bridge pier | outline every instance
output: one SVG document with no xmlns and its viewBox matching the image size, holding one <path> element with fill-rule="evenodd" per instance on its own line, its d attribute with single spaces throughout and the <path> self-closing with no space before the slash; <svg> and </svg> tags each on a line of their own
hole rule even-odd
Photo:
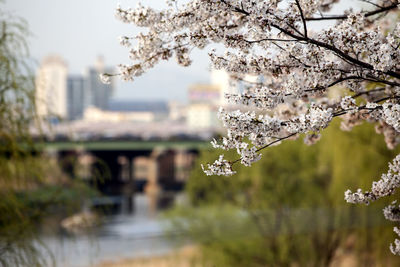
<svg viewBox="0 0 400 267">
<path fill-rule="evenodd" d="M 171 203 L 172 191 L 180 191 L 188 178 L 198 152 L 198 147 L 192 147 L 176 146 L 174 145 L 168 146 L 168 142 L 159 142 L 162 144 L 151 147 L 144 146 L 137 144 L 138 148 L 131 147 L 132 142 L 127 142 L 127 146 L 121 146 L 119 142 L 115 146 L 110 142 L 99 142 L 97 143 L 79 146 L 79 143 L 68 148 L 52 148 L 47 151 L 54 151 L 65 172 L 69 173 L 71 177 L 74 177 L 74 166 L 77 162 L 80 166 L 80 174 L 76 176 L 87 180 L 101 192 L 107 196 L 116 197 L 123 197 L 122 208 L 128 212 L 134 212 L 133 195 L 137 192 L 144 192 L 149 200 L 150 211 L 167 206 Z M 81 168 L 83 164 L 85 168 Z"/>
</svg>

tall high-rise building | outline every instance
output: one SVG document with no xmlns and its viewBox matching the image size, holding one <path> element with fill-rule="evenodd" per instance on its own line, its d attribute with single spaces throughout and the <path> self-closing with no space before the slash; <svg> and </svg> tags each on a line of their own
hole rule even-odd
<svg viewBox="0 0 400 267">
<path fill-rule="evenodd" d="M 84 102 L 87 97 L 87 92 L 85 89 L 85 80 L 83 76 L 79 75 L 69 75 L 67 81 L 67 97 L 68 119 L 71 120 L 75 120 L 83 118 L 84 106 Z"/>
<path fill-rule="evenodd" d="M 89 106 L 94 106 L 100 109 L 104 110 L 108 110 L 108 104 L 110 100 L 113 93 L 114 88 L 113 81 L 109 84 L 105 84 L 100 81 L 99 76 L 102 73 L 108 73 L 112 72 L 112 69 L 106 68 L 104 66 L 104 61 L 102 57 L 99 57 L 94 67 L 89 68 L 87 71 L 86 89 L 88 92 L 88 98 L 85 104 L 85 108 Z"/>
<path fill-rule="evenodd" d="M 99 58 L 95 66 L 88 69 L 85 75 L 68 75 L 67 66 L 63 59 L 59 56 L 48 56 L 43 61 L 37 73 L 36 86 L 36 102 L 38 114 L 41 118 L 50 119 L 56 118 L 74 120 L 83 118 L 84 110 L 90 106 L 103 110 L 108 110 L 108 105 L 114 89 L 114 84 L 103 84 L 99 78 L 100 74 L 106 72 L 113 73 L 112 69 L 108 69 L 104 67 L 103 59 Z"/>
<path fill-rule="evenodd" d="M 36 85 L 36 103 L 38 115 L 43 118 L 53 118 L 57 117 L 62 118 L 67 118 L 67 89 L 66 91 L 67 83 L 67 65 L 61 57 L 53 55 L 54 56 L 49 56 L 44 59 L 41 64 L 37 74 Z"/>
</svg>

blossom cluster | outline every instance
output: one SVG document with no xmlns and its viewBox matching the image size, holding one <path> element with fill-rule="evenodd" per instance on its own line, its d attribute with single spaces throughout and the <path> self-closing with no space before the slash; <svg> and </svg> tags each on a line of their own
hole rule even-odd
<svg viewBox="0 0 400 267">
<path fill-rule="evenodd" d="M 390 250 L 393 254 L 398 255 L 400 255 L 400 241 L 399 239 L 395 239 L 394 244 L 392 242 L 390 245 Z M 394 227 L 394 231 L 399 237 L 400 235 L 400 229 L 398 227 Z"/>
<path fill-rule="evenodd" d="M 389 163 L 389 168 L 388 172 L 382 175 L 380 180 L 373 182 L 371 190 L 363 193 L 361 189 L 358 189 L 357 192 L 353 193 L 348 189 L 345 193 L 345 198 L 347 202 L 354 203 L 362 203 L 369 204 L 370 202 L 386 196 L 392 195 L 399 186 L 400 188 L 400 155 L 395 157 L 392 163 Z"/>
<path fill-rule="evenodd" d="M 383 107 L 382 114 L 382 118 L 386 123 L 390 125 L 398 132 L 400 132 L 400 104 L 396 104 L 385 102 L 387 103 L 384 103 L 382 107 Z"/>
<path fill-rule="evenodd" d="M 393 201 L 391 205 L 389 205 L 383 209 L 383 212 L 386 219 L 392 221 L 396 222 L 400 222 L 400 208 L 398 205 L 394 205 L 398 202 L 397 201 Z"/>
<path fill-rule="evenodd" d="M 231 163 L 224 159 L 223 155 L 220 155 L 219 159 L 217 160 L 212 164 L 207 164 L 207 168 L 206 170 L 202 164 L 201 166 L 206 175 L 222 175 L 229 176 L 235 174 L 236 172 L 232 170 Z"/>
<path fill-rule="evenodd" d="M 119 72 L 115 74 L 129 81 L 141 75 L 161 61 L 175 58 L 178 64 L 188 67 L 192 62 L 190 53 L 195 49 L 205 49 L 211 44 L 219 44 L 225 51 L 209 49 L 209 55 L 213 68 L 228 71 L 233 82 L 241 82 L 244 88 L 241 93 L 225 95 L 236 106 L 220 109 L 219 117 L 227 132 L 221 141 L 212 141 L 213 147 L 238 151 L 238 159 L 229 161 L 222 156 L 213 163 L 202 168 L 207 175 L 234 175 L 233 165 L 240 162 L 248 167 L 261 158 L 261 150 L 290 138 L 297 138 L 303 134 L 305 144 L 313 144 L 319 140 L 322 130 L 328 127 L 334 117 L 342 118 L 341 129 L 348 130 L 364 122 L 375 123 L 377 133 L 383 134 L 389 149 L 394 149 L 400 141 L 400 22 L 391 23 L 391 13 L 399 8 L 400 0 L 382 0 L 362 1 L 370 5 L 366 9 L 346 10 L 340 15 L 332 15 L 328 13 L 338 0 L 189 0 L 179 6 L 175 0 L 167 0 L 167 9 L 157 10 L 140 4 L 135 8 L 117 8 L 116 17 L 124 23 L 132 24 L 147 29 L 136 36 L 120 36 L 120 44 L 128 49 L 132 64 L 118 66 Z M 380 180 L 373 183 L 371 191 L 364 192 L 360 189 L 355 192 L 346 191 L 345 198 L 350 203 L 368 203 L 393 193 L 400 184 L 399 171 L 400 155 L 390 164 L 388 173 L 382 175 Z M 329 26 L 317 31 L 310 24 L 316 21 L 336 21 Z M 400 241 L 396 241 L 391 252 L 400 252 Z M 245 79 L 246 75 L 260 77 L 256 83 Z M 101 78 L 108 83 L 111 75 L 106 75 Z"/>
<path fill-rule="evenodd" d="M 360 189 L 353 193 L 350 189 L 345 192 L 345 200 L 350 203 L 362 203 L 367 204 L 380 198 L 394 194 L 395 190 L 400 187 L 400 154 L 389 164 L 389 171 L 381 176 L 380 180 L 373 182 L 372 186 L 371 191 L 364 192 Z M 385 218 L 391 221 L 400 222 L 400 207 L 395 205 L 397 202 L 393 202 L 392 204 L 384 208 L 383 211 Z M 395 239 L 394 245 L 392 244 L 390 245 L 390 249 L 393 254 L 400 255 L 400 239 Z M 400 237 L 400 232 L 399 228 L 395 227 L 394 230 Z"/>
</svg>

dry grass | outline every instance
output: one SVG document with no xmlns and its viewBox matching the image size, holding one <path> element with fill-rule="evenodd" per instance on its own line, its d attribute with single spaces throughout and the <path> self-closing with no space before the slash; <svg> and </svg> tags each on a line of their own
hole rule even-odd
<svg viewBox="0 0 400 267">
<path fill-rule="evenodd" d="M 103 262 L 95 267 L 191 267 L 202 266 L 199 257 L 199 252 L 197 248 L 193 246 L 187 246 L 177 251 L 163 256 L 159 256 L 147 258 L 125 259 L 117 261 L 109 262 L 111 261 Z"/>
</svg>

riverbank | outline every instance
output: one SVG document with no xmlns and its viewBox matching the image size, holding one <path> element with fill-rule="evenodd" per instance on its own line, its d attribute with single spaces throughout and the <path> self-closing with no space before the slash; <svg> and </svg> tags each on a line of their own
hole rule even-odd
<svg viewBox="0 0 400 267">
<path fill-rule="evenodd" d="M 95 267 L 190 267 L 203 266 L 200 262 L 199 257 L 199 253 L 198 249 L 194 246 L 186 246 L 176 251 L 162 256 L 146 257 L 131 259 L 126 259 L 115 261 L 104 261 Z"/>
<path fill-rule="evenodd" d="M 199 248 L 194 245 L 188 245 L 174 252 L 172 252 L 162 256 L 158 256 L 146 257 L 131 259 L 124 259 L 116 261 L 105 261 L 94 267 L 196 267 L 205 266 L 201 261 Z M 341 248 L 336 251 L 334 258 L 328 267 L 342 267 L 357 266 L 358 262 L 356 254 L 351 249 L 347 248 Z"/>
</svg>

